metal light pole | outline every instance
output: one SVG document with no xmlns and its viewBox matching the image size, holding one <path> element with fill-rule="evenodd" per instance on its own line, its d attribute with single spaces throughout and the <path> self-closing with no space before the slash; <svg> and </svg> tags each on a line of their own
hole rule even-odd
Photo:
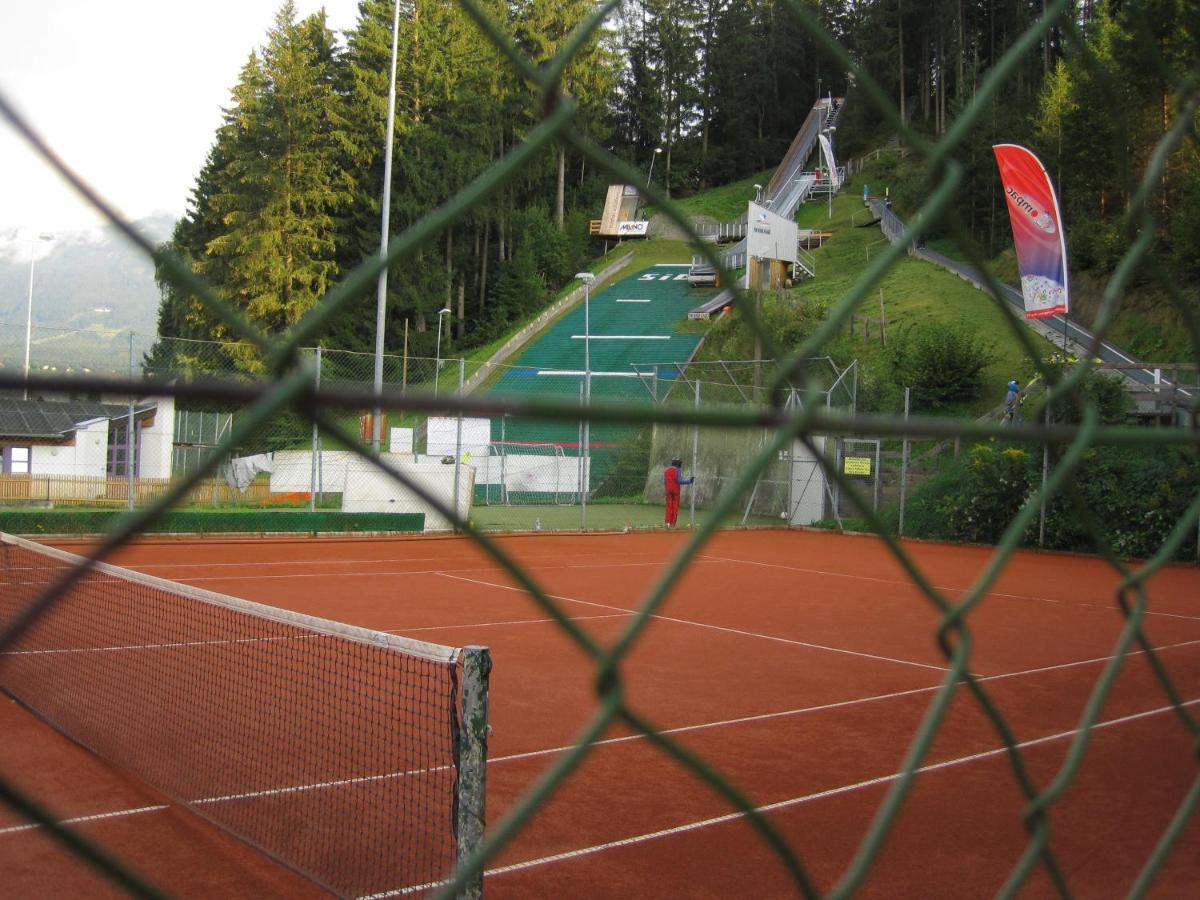
<svg viewBox="0 0 1200 900">
<path fill-rule="evenodd" d="M 34 275 L 37 248 L 37 241 L 50 241 L 54 239 L 54 235 L 49 233 L 41 233 L 31 240 L 31 252 L 27 307 L 27 321 L 25 341 L 24 366 L 24 377 L 28 378 L 30 367 L 30 356 Z M 28 399 L 28 387 L 26 384 L 23 394 L 23 399 Z"/>
<path fill-rule="evenodd" d="M 584 407 L 590 406 L 590 381 L 591 377 L 590 358 L 590 284 L 596 279 L 593 272 L 579 272 L 574 276 L 583 282 L 585 287 L 585 328 Z M 588 487 L 586 482 L 590 482 L 590 422 L 585 418 L 583 425 L 583 436 L 580 454 L 585 461 L 582 467 L 580 488 L 581 502 L 581 530 L 586 528 L 586 510 Z"/>
<path fill-rule="evenodd" d="M 656 147 L 651 158 L 651 164 L 647 178 L 646 185 L 648 188 L 650 183 L 656 158 L 663 152 L 661 147 Z"/>
<path fill-rule="evenodd" d="M 400 1 L 395 0 L 394 7 L 392 48 L 386 126 L 382 203 L 380 256 L 385 257 L 389 238 L 392 155 L 396 93 L 395 83 L 397 66 L 398 28 L 400 12 Z M 374 381 L 374 390 L 377 397 L 382 393 L 383 369 L 383 359 L 387 281 L 387 270 L 385 266 L 379 275 L 377 288 L 376 335 Z M 381 425 L 382 412 L 377 403 L 374 413 L 372 431 L 372 452 L 378 456 L 380 449 Z"/>
<path fill-rule="evenodd" d="M 438 382 L 440 371 L 440 358 L 442 327 L 443 316 L 452 312 L 447 306 L 446 308 L 438 310 L 438 319 L 437 342 L 435 361 L 434 386 L 434 397 L 436 397 L 438 392 Z"/>
</svg>

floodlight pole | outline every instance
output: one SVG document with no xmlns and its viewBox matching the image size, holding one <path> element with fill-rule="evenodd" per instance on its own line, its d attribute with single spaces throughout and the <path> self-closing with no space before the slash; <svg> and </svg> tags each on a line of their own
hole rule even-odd
<svg viewBox="0 0 1200 900">
<path fill-rule="evenodd" d="M 662 153 L 662 147 L 656 147 L 653 152 L 651 159 L 651 165 L 647 176 L 646 187 L 649 188 L 655 162 L 658 155 Z"/>
<path fill-rule="evenodd" d="M 585 289 L 585 327 L 584 404 L 585 408 L 590 407 L 590 381 L 591 377 L 590 358 L 590 284 L 596 279 L 593 272 L 579 272 L 575 277 L 583 281 Z M 585 417 L 583 425 L 583 434 L 580 455 L 584 460 L 581 473 L 581 530 L 586 529 L 586 511 L 588 487 L 590 483 L 590 423 Z"/>
<path fill-rule="evenodd" d="M 398 45 L 398 29 L 400 13 L 400 1 L 395 0 L 394 5 L 392 46 L 387 110 L 382 200 L 380 253 L 381 259 L 386 257 L 389 235 L 392 156 L 396 94 L 395 84 L 396 80 Z M 382 395 L 387 279 L 387 268 L 385 264 L 378 277 L 377 294 L 375 363 L 374 372 L 374 391 L 377 399 L 372 420 L 372 453 L 377 456 L 380 451 L 381 425 L 382 412 L 378 398 Z"/>
<path fill-rule="evenodd" d="M 42 233 L 31 239 L 31 251 L 27 306 L 27 317 L 24 356 L 24 375 L 27 382 L 30 369 L 30 359 L 34 274 L 37 250 L 37 241 L 50 241 L 54 239 L 54 235 L 49 233 Z M 28 385 L 26 384 L 23 391 L 23 399 L 28 400 Z"/>
<path fill-rule="evenodd" d="M 434 397 L 437 398 L 438 388 L 438 382 L 440 371 L 440 359 L 442 327 L 443 316 L 451 312 L 450 308 L 446 307 L 438 311 L 437 345 L 435 353 L 434 392 Z"/>
</svg>

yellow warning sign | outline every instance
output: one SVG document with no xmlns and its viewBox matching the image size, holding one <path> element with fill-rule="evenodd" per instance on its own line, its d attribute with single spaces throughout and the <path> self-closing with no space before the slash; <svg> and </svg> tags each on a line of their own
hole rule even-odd
<svg viewBox="0 0 1200 900">
<path fill-rule="evenodd" d="M 871 458 L 867 457 L 846 457 L 844 460 L 844 473 L 848 475 L 871 476 Z"/>
</svg>

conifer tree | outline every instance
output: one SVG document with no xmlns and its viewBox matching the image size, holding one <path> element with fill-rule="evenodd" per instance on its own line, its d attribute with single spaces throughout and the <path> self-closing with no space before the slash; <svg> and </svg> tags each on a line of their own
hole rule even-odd
<svg viewBox="0 0 1200 900">
<path fill-rule="evenodd" d="M 337 59 L 333 37 L 320 12 L 297 23 L 293 4 L 287 0 L 277 15 L 259 67 L 248 66 L 234 93 L 235 106 L 225 115 L 231 154 L 218 178 L 221 188 L 211 201 L 226 228 L 208 243 L 200 271 L 222 286 L 232 302 L 269 331 L 280 332 L 298 321 L 325 293 L 336 277 L 335 247 L 336 217 L 351 200 L 353 181 L 342 160 L 346 137 L 337 86 Z"/>
</svg>

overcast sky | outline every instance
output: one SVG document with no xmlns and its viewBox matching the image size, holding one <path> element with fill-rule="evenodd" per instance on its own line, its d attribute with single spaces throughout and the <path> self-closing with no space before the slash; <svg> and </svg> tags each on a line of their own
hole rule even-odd
<svg viewBox="0 0 1200 900">
<path fill-rule="evenodd" d="M 73 167 L 125 215 L 136 218 L 164 210 L 177 216 L 185 210 L 188 194 L 203 163 L 240 70 L 250 52 L 261 46 L 282 0 L 105 0 L 4 0 L 0 12 L 0 91 Z M 14 133 L 6 120 L 0 120 L 0 244 L 25 243 L 37 232 L 63 232 L 94 227 L 100 221 Z M 294 0 L 300 18 L 324 6 L 330 27 L 339 32 L 353 27 L 357 14 L 357 0 Z"/>
</svg>

